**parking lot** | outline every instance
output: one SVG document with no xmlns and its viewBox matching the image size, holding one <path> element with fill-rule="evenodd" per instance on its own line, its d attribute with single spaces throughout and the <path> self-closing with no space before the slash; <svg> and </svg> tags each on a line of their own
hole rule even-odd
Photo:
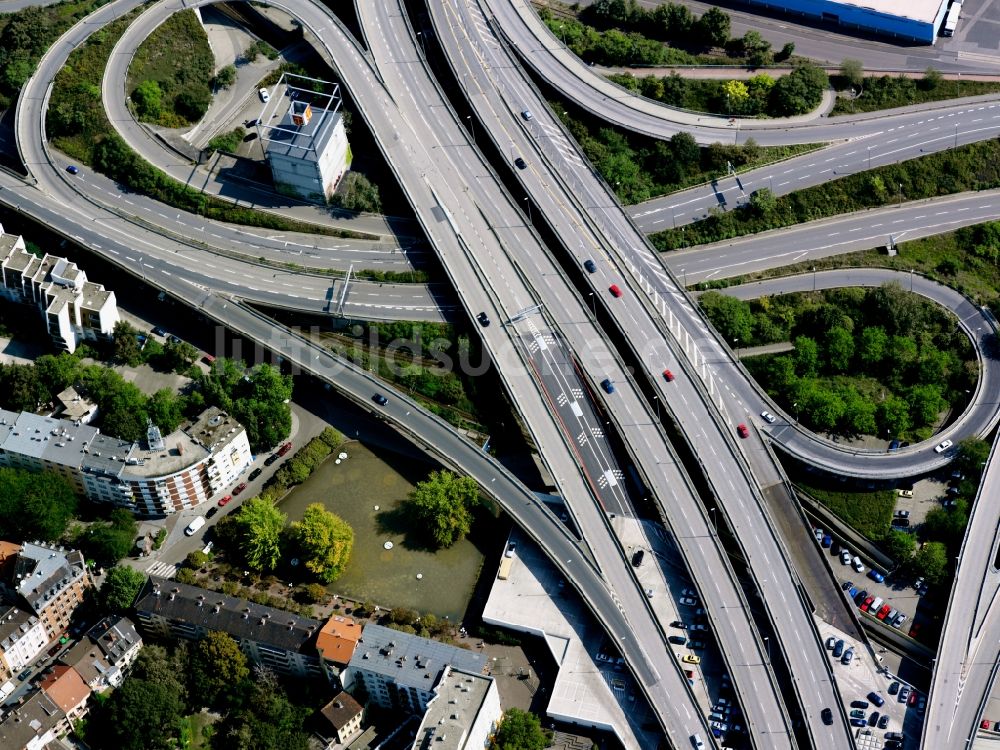
<svg viewBox="0 0 1000 750">
<path fill-rule="evenodd" d="M 852 722 L 851 730 L 859 748 L 883 748 L 896 732 L 905 735 L 905 747 L 916 747 L 919 742 L 925 696 L 892 675 L 864 645 L 817 619 L 817 625 L 826 645 L 832 668 L 843 702 L 845 713 Z M 843 663 L 843 653 L 853 649 L 853 657 L 848 665 Z M 880 707 L 868 696 L 875 692 L 884 703 Z M 842 652 L 839 658 L 833 655 L 837 651 Z M 831 639 L 835 648 L 829 648 Z"/>
<path fill-rule="evenodd" d="M 739 745 L 737 738 L 743 731 L 739 708 L 735 703 L 725 663 L 718 649 L 697 595 L 673 543 L 659 526 L 618 516 L 612 523 L 635 566 L 638 551 L 644 552 L 638 566 L 633 569 L 650 599 L 650 604 L 671 641 L 667 644 L 687 676 L 694 695 L 709 721 L 717 737 L 726 737 L 726 745 Z"/>
</svg>

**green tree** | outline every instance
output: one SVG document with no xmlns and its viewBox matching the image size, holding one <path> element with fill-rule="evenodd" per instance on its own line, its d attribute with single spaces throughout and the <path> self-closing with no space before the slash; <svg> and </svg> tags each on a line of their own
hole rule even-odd
<svg viewBox="0 0 1000 750">
<path fill-rule="evenodd" d="M 751 343 L 754 323 L 754 315 L 748 303 L 733 297 L 713 291 L 708 291 L 699 298 L 699 303 L 712 324 L 727 341 L 732 343 L 738 340 L 747 345 Z"/>
<path fill-rule="evenodd" d="M 746 84 L 739 80 L 730 80 L 724 82 L 721 88 L 725 101 L 727 113 L 734 114 L 741 114 L 746 112 L 747 106 L 750 99 L 750 95 L 749 90 Z"/>
<path fill-rule="evenodd" d="M 198 350 L 188 342 L 175 339 L 167 341 L 163 347 L 163 351 L 158 364 L 163 370 L 175 372 L 184 372 L 198 359 Z"/>
<path fill-rule="evenodd" d="M 125 321 L 120 321 L 115 324 L 112 335 L 113 347 L 113 356 L 115 361 L 131 366 L 137 366 L 141 361 L 141 350 L 137 337 L 139 332 L 129 323 Z"/>
<path fill-rule="evenodd" d="M 902 399 L 893 395 L 889 395 L 879 403 L 876 409 L 877 419 L 881 428 L 888 434 L 900 435 L 910 429 L 912 423 L 910 417 L 908 404 Z"/>
<path fill-rule="evenodd" d="M 777 207 L 777 199 L 770 189 L 766 188 L 760 188 L 751 192 L 750 199 L 750 206 L 759 216 L 765 216 Z"/>
<path fill-rule="evenodd" d="M 162 102 L 162 91 L 156 80 L 147 80 L 140 83 L 132 93 L 131 100 L 135 105 L 139 119 L 146 121 L 155 121 L 161 116 L 163 107 Z"/>
<path fill-rule="evenodd" d="M 907 565 L 913 554 L 915 543 L 913 535 L 896 529 L 890 529 L 883 538 L 880 545 L 885 553 L 899 564 Z"/>
<path fill-rule="evenodd" d="M 108 571 L 100 588 L 100 599 L 103 607 L 109 611 L 118 613 L 125 612 L 130 609 L 139 591 L 145 582 L 146 576 L 142 573 L 127 566 L 115 566 Z"/>
<path fill-rule="evenodd" d="M 149 399 L 147 403 L 147 413 L 149 417 L 164 435 L 168 434 L 176 430 L 183 420 L 183 402 L 171 389 L 165 388 L 157 391 Z"/>
<path fill-rule="evenodd" d="M 220 69 L 214 79 L 215 84 L 220 88 L 227 89 L 233 85 L 236 81 L 237 73 L 235 66 L 231 65 L 227 65 Z"/>
<path fill-rule="evenodd" d="M 828 330 L 825 339 L 825 345 L 827 365 L 833 372 L 840 373 L 847 372 L 850 368 L 855 349 L 854 338 L 850 332 L 843 327 L 837 326 Z"/>
<path fill-rule="evenodd" d="M 796 371 L 799 376 L 806 378 L 814 376 L 818 370 L 819 360 L 819 347 L 815 339 L 805 336 L 798 336 L 793 340 Z"/>
<path fill-rule="evenodd" d="M 549 745 L 549 738 L 543 729 L 537 716 L 531 713 L 515 708 L 511 708 L 504 713 L 504 717 L 498 726 L 490 750 L 543 750 Z"/>
<path fill-rule="evenodd" d="M 276 508 L 269 500 L 257 497 L 246 501 L 234 517 L 237 523 L 237 544 L 248 566 L 255 571 L 271 571 L 277 566 L 281 553 L 281 537 L 287 516 Z"/>
<path fill-rule="evenodd" d="M 308 506 L 301 521 L 291 524 L 289 535 L 294 544 L 300 549 L 307 568 L 327 584 L 340 576 L 349 561 L 353 546 L 354 536 L 352 528 L 341 518 L 327 510 L 321 503 L 313 503 Z"/>
<path fill-rule="evenodd" d="M 722 47 L 729 38 L 731 27 L 729 15 L 717 7 L 712 6 L 703 14 L 696 24 L 695 31 L 696 38 L 704 45 L 710 47 Z"/>
<path fill-rule="evenodd" d="M 840 75 L 846 82 L 850 86 L 860 89 L 864 81 L 864 68 L 863 64 L 860 60 L 852 59 L 844 59 L 841 64 L 840 69 Z"/>
<path fill-rule="evenodd" d="M 936 421 L 940 412 L 947 408 L 947 402 L 942 395 L 940 386 L 932 384 L 924 384 L 912 387 L 907 395 L 910 403 L 910 414 L 912 423 L 916 426 L 924 426 L 932 424 Z"/>
<path fill-rule="evenodd" d="M 91 526 L 83 540 L 83 546 L 88 556 L 96 561 L 99 565 L 106 566 L 113 565 L 125 557 L 132 551 L 139 526 L 127 511 L 122 511 L 130 516 L 128 524 L 120 523 L 97 523 Z"/>
<path fill-rule="evenodd" d="M 191 696 L 193 702 L 204 706 L 216 706 L 225 690 L 240 683 L 250 675 L 246 657 L 236 642 L 228 633 L 217 631 L 210 631 L 193 646 L 189 661 Z"/>
<path fill-rule="evenodd" d="M 309 708 L 297 706 L 290 701 L 275 679 L 268 677 L 266 673 L 263 678 L 244 682 L 241 688 L 237 706 L 227 714 L 217 725 L 215 736 L 224 741 L 218 745 L 226 750 L 309 750 L 309 735 L 303 728 L 304 721 L 313 711 Z"/>
<path fill-rule="evenodd" d="M 48 394 L 50 400 L 62 391 L 77 382 L 80 376 L 81 368 L 79 359 L 63 351 L 58 355 L 42 355 L 35 360 L 34 369 L 38 381 Z"/>
<path fill-rule="evenodd" d="M 859 359 L 866 369 L 872 370 L 885 359 L 888 349 L 889 338 L 884 328 L 877 326 L 863 328 L 860 337 L 860 342 L 857 352 Z"/>
<path fill-rule="evenodd" d="M 929 584 L 934 585 L 942 583 L 948 575 L 948 553 L 945 544 L 938 542 L 926 542 L 916 554 L 913 561 L 913 567 L 918 575 L 922 575 Z"/>
<path fill-rule="evenodd" d="M 694 138 L 691 134 L 682 131 L 672 135 L 668 141 L 669 146 L 669 150 L 674 159 L 681 165 L 684 170 L 687 170 L 698 165 L 701 157 L 701 150 Z"/>
<path fill-rule="evenodd" d="M 179 696 L 167 686 L 129 677 L 111 696 L 106 707 L 106 720 L 101 722 L 101 731 L 88 733 L 100 748 L 111 750 L 166 750 L 175 747 L 184 707 Z"/>
<path fill-rule="evenodd" d="M 794 42 L 789 42 L 784 44 L 781 50 L 775 54 L 775 61 L 780 62 L 787 61 L 794 54 L 795 46 Z"/>
<path fill-rule="evenodd" d="M 418 483 L 409 496 L 408 507 L 415 520 L 437 547 L 449 547 L 470 531 L 472 520 L 472 509 L 478 502 L 478 486 L 471 477 L 459 477 L 447 471 L 434 471 L 423 481 Z"/>
<path fill-rule="evenodd" d="M 112 393 L 102 395 L 98 400 L 100 411 L 102 431 L 127 441 L 138 441 L 145 436 L 147 428 L 146 397 L 134 384 L 122 381 Z"/>
<path fill-rule="evenodd" d="M 18 364 L 8 365 L 0 364 L 0 398 L 4 407 L 14 411 L 35 411 L 47 396 L 36 376 L 31 366 Z"/>
<path fill-rule="evenodd" d="M 33 472 L 21 469 L 0 468 L 0 528 L 5 536 L 14 539 L 36 539 L 53 542 L 62 536 L 77 508 L 77 498 L 73 486 L 59 474 L 52 472 Z"/>
<path fill-rule="evenodd" d="M 966 475 L 967 478 L 973 478 L 978 481 L 982 474 L 985 463 L 988 459 L 991 447 L 989 442 L 980 438 L 965 438 L 959 442 L 954 462 L 955 469 Z"/>
<path fill-rule="evenodd" d="M 943 81 L 943 77 L 940 71 L 932 67 L 928 67 L 925 72 L 920 84 L 923 89 L 930 91 L 936 90 L 940 86 Z"/>
<path fill-rule="evenodd" d="M 752 67 L 759 67 L 773 63 L 773 55 L 771 51 L 771 44 L 762 37 L 757 31 L 749 30 L 744 35 L 742 39 L 744 53 L 747 58 L 748 64 Z"/>
<path fill-rule="evenodd" d="M 209 105 L 211 96 L 210 91 L 202 85 L 193 85 L 187 87 L 179 93 L 174 102 L 174 108 L 176 113 L 190 122 L 195 122 L 203 117 Z"/>
</svg>

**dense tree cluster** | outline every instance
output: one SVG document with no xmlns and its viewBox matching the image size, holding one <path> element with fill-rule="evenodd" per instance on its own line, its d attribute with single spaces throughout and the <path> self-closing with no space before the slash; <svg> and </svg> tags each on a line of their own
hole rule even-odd
<svg viewBox="0 0 1000 750">
<path fill-rule="evenodd" d="M 77 498 L 73 485 L 61 475 L 54 472 L 32 472 L 24 469 L 0 468 L 0 527 L 4 536 L 13 539 L 57 541 L 65 531 L 77 508 Z"/>
<path fill-rule="evenodd" d="M 955 321 L 938 308 L 903 290 L 897 283 L 876 288 L 839 290 L 817 297 L 802 294 L 748 303 L 712 291 L 701 296 L 700 303 L 713 324 L 730 343 L 744 345 L 792 340 L 794 353 L 750 359 L 746 364 L 781 407 L 814 429 L 845 434 L 904 435 L 930 427 L 950 404 L 957 403 L 976 378 L 969 342 L 957 329 Z"/>
<path fill-rule="evenodd" d="M 126 566 L 116 566 L 108 571 L 100 589 L 100 600 L 103 607 L 110 612 L 122 613 L 130 609 L 136 597 L 146 580 L 145 574 L 133 568 Z"/>
<path fill-rule="evenodd" d="M 93 559 L 99 566 L 110 566 L 127 556 L 132 551 L 138 530 L 138 525 L 132 513 L 123 508 L 114 508 L 110 513 L 109 520 L 97 522 L 90 525 L 83 534 L 76 539 L 75 543 L 85 554 L 88 559 Z"/>
<path fill-rule="evenodd" d="M 577 50 L 576 46 L 589 42 L 599 51 L 595 54 L 606 54 L 608 64 L 639 63 L 655 64 L 666 62 L 666 58 L 646 49 L 644 45 L 650 41 L 667 42 L 685 47 L 720 47 L 728 41 L 730 30 L 730 18 L 726 13 L 715 7 L 709 9 L 701 17 L 697 17 L 685 6 L 673 3 L 665 3 L 649 9 L 640 6 L 636 0 L 597 0 L 580 12 L 580 22 L 594 27 L 581 32 L 559 29 L 560 25 L 568 25 L 565 19 L 548 19 L 550 27 L 554 26 L 556 33 L 568 32 L 565 41 L 579 55 L 587 59 L 587 49 Z M 629 53 L 640 55 L 641 59 L 630 57 Z M 605 41 L 610 34 L 612 41 Z M 630 50 L 630 42 L 635 45 Z"/>
<path fill-rule="evenodd" d="M 349 561 L 353 547 L 354 535 L 353 530 L 342 518 L 327 510 L 321 503 L 313 503 L 308 506 L 301 521 L 293 522 L 288 531 L 289 540 L 304 562 L 305 567 L 324 582 L 330 583 L 340 576 Z"/>
<path fill-rule="evenodd" d="M 505 711 L 504 716 L 494 735 L 490 750 L 543 750 L 549 745 L 552 735 L 542 728 L 539 718 L 534 714 L 516 708 L 512 708 Z"/>
<path fill-rule="evenodd" d="M 219 750 L 308 750 L 308 733 L 304 730 L 305 720 L 318 708 L 293 702 L 275 675 L 266 669 L 258 668 L 252 673 L 245 656 L 230 635 L 218 632 L 211 632 L 193 644 L 175 643 L 168 647 L 146 642 L 130 674 L 106 701 L 97 702 L 79 729 L 88 745 L 96 750 L 165 750 L 178 746 L 186 726 L 186 716 L 206 708 L 221 715 L 221 719 L 200 739 L 202 746 Z"/>
<path fill-rule="evenodd" d="M 206 404 L 214 405 L 233 415 L 246 428 L 251 448 L 256 452 L 266 450 L 279 444 L 291 432 L 291 413 L 288 403 L 292 395 L 292 379 L 270 365 L 260 364 L 248 372 L 242 362 L 226 359 L 217 359 L 209 373 L 199 373 L 196 381 L 198 388 L 197 392 Z"/>
</svg>

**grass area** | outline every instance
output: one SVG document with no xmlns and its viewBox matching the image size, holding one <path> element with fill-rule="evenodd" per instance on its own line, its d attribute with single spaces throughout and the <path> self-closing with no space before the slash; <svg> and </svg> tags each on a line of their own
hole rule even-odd
<svg viewBox="0 0 1000 750">
<path fill-rule="evenodd" d="M 798 480 L 797 485 L 805 492 L 813 497 L 846 523 L 869 539 L 881 540 L 889 530 L 896 499 L 894 490 L 886 490 L 863 492 L 840 491 L 822 488 Z"/>
<path fill-rule="evenodd" d="M 235 154 L 241 145 L 246 134 L 246 130 L 240 126 L 230 131 L 218 135 L 211 139 L 206 147 L 209 152 L 221 151 Z"/>
<path fill-rule="evenodd" d="M 741 145 L 716 143 L 700 148 L 691 136 L 683 132 L 666 141 L 617 130 L 580 112 L 570 113 L 571 107 L 560 102 L 549 101 L 550 106 L 560 119 L 607 184 L 611 185 L 622 204 L 634 204 L 726 175 L 728 163 L 739 171 L 757 168 L 820 148 L 822 144 L 804 144 L 788 146 L 762 147 L 749 138 Z"/>
<path fill-rule="evenodd" d="M 207 712 L 199 712 L 188 716 L 185 720 L 182 735 L 188 742 L 186 746 L 187 750 L 209 750 L 211 744 L 212 728 L 216 720 Z"/>
<path fill-rule="evenodd" d="M 864 77 L 861 96 L 857 97 L 839 97 L 830 115 L 854 114 L 967 96 L 973 96 L 1000 92 L 1000 82 L 993 81 L 945 80 L 936 74 L 925 75 L 923 79 L 914 79 L 903 76 Z M 832 76 L 830 81 L 839 89 L 847 88 L 847 84 L 842 77 Z"/>
<path fill-rule="evenodd" d="M 141 120 L 173 128 L 183 127 L 202 119 L 212 97 L 211 82 L 214 75 L 215 60 L 205 31 L 193 10 L 183 10 L 168 17 L 138 48 L 129 67 L 126 83 L 126 89 Z"/>
<path fill-rule="evenodd" d="M 67 65 L 56 75 L 46 119 L 47 131 L 54 146 L 83 164 L 90 165 L 126 186 L 169 205 L 212 219 L 250 226 L 339 237 L 376 239 L 369 235 L 348 230 L 335 229 L 287 219 L 262 211 L 235 207 L 230 203 L 195 190 L 173 179 L 135 154 L 113 130 L 106 116 L 101 97 L 100 82 L 111 50 L 131 21 L 142 10 L 136 10 L 94 34 L 69 56 Z"/>
<path fill-rule="evenodd" d="M 751 207 L 725 212 L 713 211 L 708 218 L 683 228 L 667 230 L 650 236 L 651 243 L 662 251 L 708 243 L 864 209 L 884 206 L 903 199 L 914 200 L 1000 186 L 1000 141 L 993 139 L 846 176 L 769 201 L 766 210 Z"/>
<path fill-rule="evenodd" d="M 905 273 L 911 270 L 946 284 L 969 296 L 978 304 L 1000 307 L 1000 266 L 973 252 L 973 247 L 989 247 L 975 244 L 977 236 L 985 224 L 897 244 L 898 255 L 890 257 L 881 249 L 877 249 L 832 256 L 716 281 L 694 285 L 697 290 L 719 289 L 752 281 L 811 272 L 842 268 L 891 268 Z"/>
<path fill-rule="evenodd" d="M 105 4 L 107 0 L 65 0 L 58 4 L 41 7 L 29 7 L 14 13 L 0 14 L 0 112 L 13 105 L 24 83 L 35 69 L 38 61 L 48 48 L 73 24 Z"/>
</svg>

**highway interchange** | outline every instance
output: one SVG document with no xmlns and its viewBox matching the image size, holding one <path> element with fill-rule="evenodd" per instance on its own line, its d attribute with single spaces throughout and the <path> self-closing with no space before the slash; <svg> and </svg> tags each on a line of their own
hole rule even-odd
<svg viewBox="0 0 1000 750">
<path fill-rule="evenodd" d="M 734 679 L 757 747 L 789 746 L 788 713 L 804 714 L 813 747 L 846 747 L 846 736 L 818 725 L 819 707 L 839 706 L 832 678 L 821 678 L 812 693 L 779 698 L 763 656 L 760 637 L 732 575 L 718 576 L 728 565 L 683 469 L 656 423 L 650 406 L 588 312 L 588 300 L 576 293 L 525 219 L 524 202 L 539 211 L 577 263 L 590 256 L 601 259 L 598 274 L 586 280 L 620 334 L 624 334 L 658 393 L 656 407 L 670 413 L 697 450 L 707 477 L 748 558 L 759 590 L 785 601 L 785 593 L 799 590 L 783 549 L 763 507 L 760 491 L 781 485 L 782 473 L 758 440 L 737 447 L 733 425 L 758 410 L 762 396 L 740 372 L 727 347 L 703 324 L 673 275 L 668 273 L 602 183 L 597 180 L 476 6 L 452 2 L 433 7 L 435 29 L 458 80 L 499 151 L 530 155 L 531 168 L 520 175 L 528 200 L 508 195 L 454 113 L 427 122 L 424 104 L 437 97 L 450 110 L 422 62 L 416 38 L 400 7 L 358 7 L 370 54 L 362 54 L 326 10 L 304 3 L 293 8 L 317 46 L 341 73 L 404 188 L 467 314 L 489 309 L 498 325 L 483 330 L 484 341 L 571 507 L 587 545 L 575 548 L 561 526 L 529 500 L 524 509 L 511 509 L 519 488 L 490 489 L 502 473 L 473 459 L 460 467 L 501 498 L 518 521 L 532 532 L 602 618 L 609 614 L 608 595 L 620 603 L 605 625 L 624 639 L 621 647 L 676 747 L 705 722 L 685 691 L 677 664 L 663 664 L 662 633 L 612 539 L 600 506 L 625 508 L 628 500 L 595 481 L 595 475 L 615 469 L 616 461 L 601 439 L 589 440 L 583 456 L 574 445 L 577 432 L 593 432 L 601 418 L 593 405 L 567 410 L 558 397 L 593 390 L 603 375 L 618 386 L 603 402 L 661 507 L 682 510 L 668 520 L 701 591 Z M 342 290 L 328 278 L 304 288 L 295 269 L 281 290 L 276 271 L 220 251 L 224 234 L 205 241 L 205 231 L 180 222 L 167 234 L 151 220 L 123 219 L 105 205 L 82 201 L 39 131 L 47 96 L 21 96 L 17 142 L 36 182 L 32 187 L 4 174 L 0 198 L 199 306 L 203 312 L 286 353 L 266 324 L 234 303 L 243 299 L 296 309 L 329 311 Z M 796 685 L 827 668 L 805 601 L 794 594 L 774 626 Z M 455 308 L 428 302 L 386 305 L 384 293 L 365 303 L 354 290 L 342 309 L 347 317 L 445 315 Z M 433 419 L 395 395 L 386 415 L 428 443 Z M 838 452 L 832 466 L 860 476 L 886 468 L 866 455 L 854 463 Z M 32 80 L 43 87 L 68 51 L 56 45 Z M 363 404 L 376 386 L 363 372 L 350 384 L 337 383 Z M 912 452 L 910 471 L 944 463 L 923 446 Z M 100 25 L 100 12 L 72 32 L 66 43 L 74 46 Z M 344 248 L 316 243 L 315 263 L 338 267 L 331 259 Z M 926 115 L 912 114 L 891 127 L 917 132 L 929 122 Z M 303 344 L 295 344 L 310 354 L 300 364 L 310 370 L 331 365 Z M 569 565 L 593 555 L 603 580 Z M 140 19 L 152 30 L 156 12 L 170 13 L 180 4 L 160 3 Z M 628 286 L 624 298 L 611 303 L 604 289 L 614 280 Z M 668 364 L 686 375 L 668 388 L 658 373 Z M 868 131 L 867 143 L 889 146 L 883 119 L 882 132 Z M 264 245 L 280 260 L 286 239 L 274 237 Z M 517 312 L 540 304 L 543 311 L 517 319 Z M 529 105 L 536 117 L 526 123 L 519 113 Z M 985 128 L 967 132 L 970 140 L 987 137 Z M 213 264 L 196 261 L 213 247 Z M 112 13 L 139 4 L 117 2 Z M 817 440 L 801 433 L 806 448 Z"/>
</svg>

